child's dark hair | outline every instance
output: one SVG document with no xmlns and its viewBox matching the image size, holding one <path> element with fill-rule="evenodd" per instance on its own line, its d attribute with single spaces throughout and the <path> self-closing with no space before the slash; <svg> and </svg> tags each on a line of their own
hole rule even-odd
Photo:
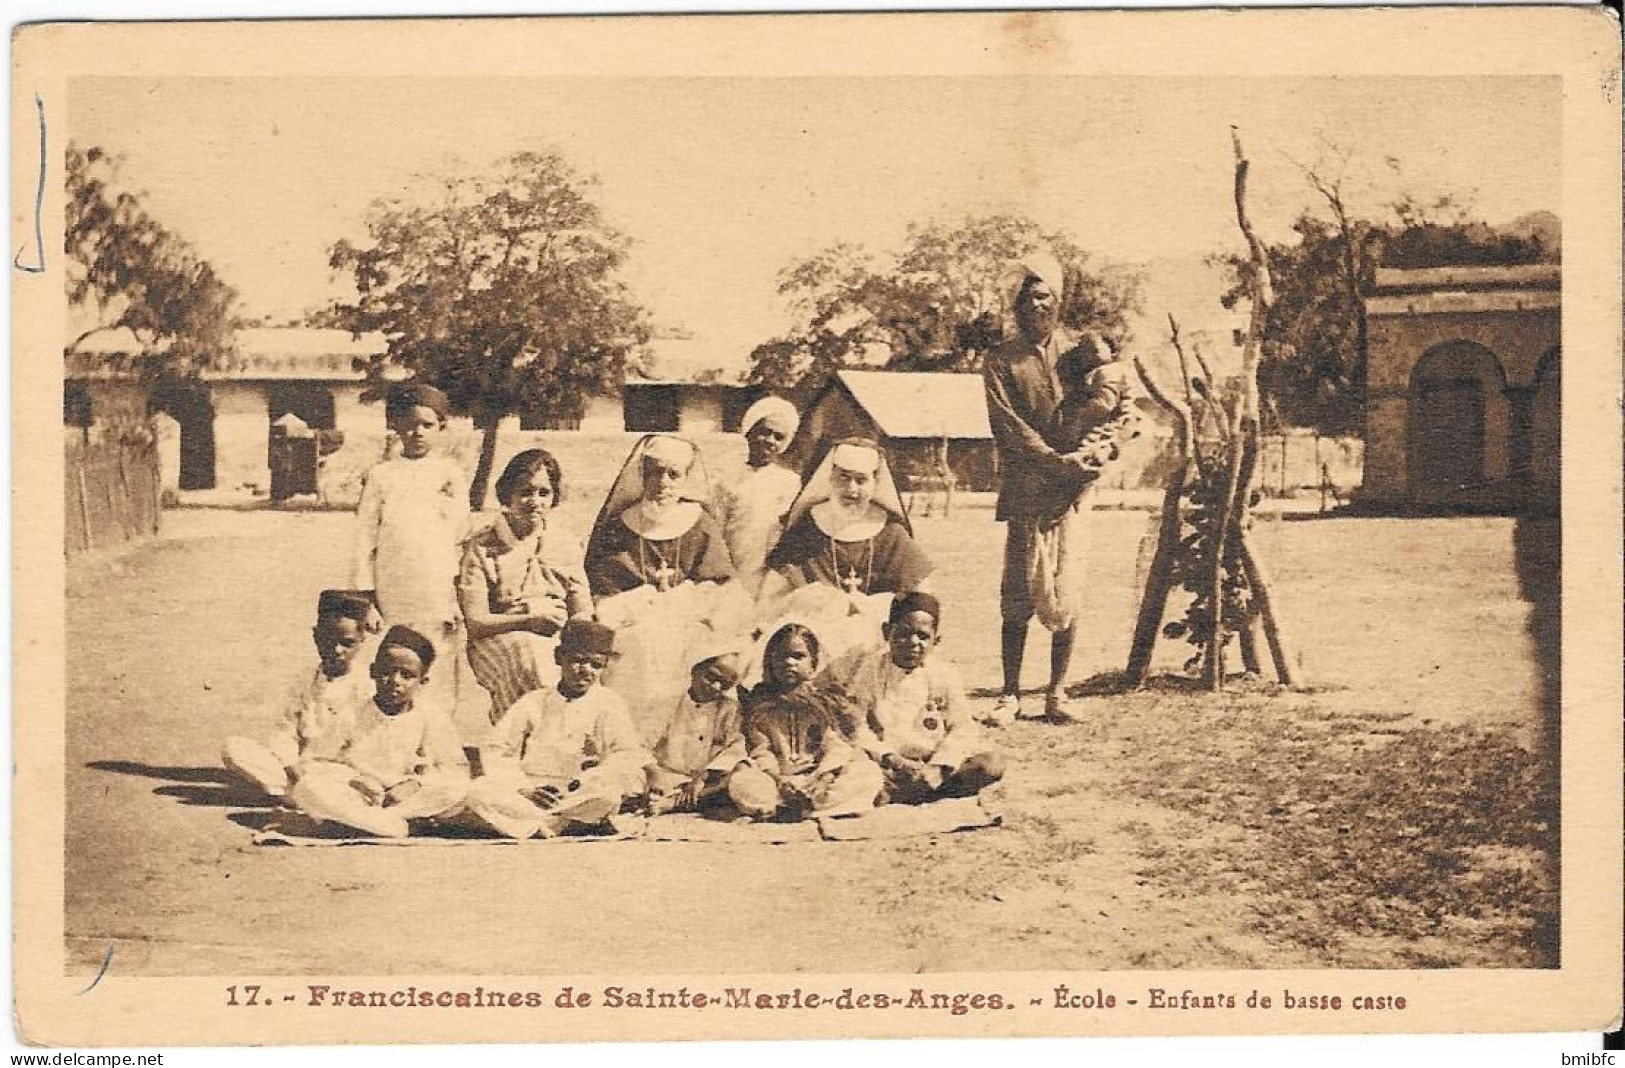
<svg viewBox="0 0 1625 1068">
<path fill-rule="evenodd" d="M 763 657 L 764 664 L 770 663 L 782 647 L 790 641 L 796 638 L 802 639 L 813 659 L 815 666 L 820 660 L 820 644 L 816 633 L 808 626 L 798 623 L 788 623 L 778 629 L 769 639 L 764 650 Z"/>
<path fill-rule="evenodd" d="M 545 449 L 535 448 L 522 451 L 510 459 L 495 484 L 495 494 L 500 503 L 506 504 L 514 487 L 522 478 L 533 475 L 539 471 L 546 471 L 553 493 L 551 507 L 556 507 L 563 497 L 561 468 L 556 458 Z"/>
<path fill-rule="evenodd" d="M 941 618 L 941 610 L 940 603 L 936 597 L 922 591 L 909 592 L 896 594 L 891 602 L 888 613 L 888 623 L 895 624 L 911 612 L 921 612 L 931 617 L 934 625 L 940 626 Z"/>
</svg>

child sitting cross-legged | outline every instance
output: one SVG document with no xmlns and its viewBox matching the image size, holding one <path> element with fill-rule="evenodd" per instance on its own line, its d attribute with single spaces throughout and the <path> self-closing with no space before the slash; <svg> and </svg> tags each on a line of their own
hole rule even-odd
<svg viewBox="0 0 1625 1068">
<path fill-rule="evenodd" d="M 488 747 L 480 751 L 485 774 L 474 782 L 469 795 L 469 811 L 489 828 L 512 838 L 550 837 L 573 827 L 595 827 L 613 819 L 626 801 L 646 792 L 646 767 L 652 762 L 619 696 L 599 683 L 614 654 L 614 631 L 601 623 L 578 616 L 563 626 L 554 654 L 561 673 L 557 684 L 530 692 L 513 704 L 497 724 Z"/>
<path fill-rule="evenodd" d="M 467 773 L 462 751 L 446 711 L 421 698 L 436 656 L 431 640 L 418 632 L 399 624 L 385 633 L 370 669 L 375 691 L 372 697 L 339 710 L 339 721 L 301 759 L 294 770 L 295 781 L 288 795 L 296 807 L 318 821 L 336 823 L 380 837 L 405 837 L 409 832 L 408 820 L 445 817 L 460 809 L 467 791 Z"/>
<path fill-rule="evenodd" d="M 744 698 L 744 720 L 748 754 L 746 765 L 733 772 L 728 779 L 728 795 L 744 815 L 757 819 L 799 820 L 810 815 L 851 815 L 874 807 L 884 783 L 880 769 L 851 739 L 850 706 L 841 688 L 814 680 L 819 664 L 819 640 L 810 628 L 793 622 L 778 629 L 766 643 L 763 681 Z"/>
<path fill-rule="evenodd" d="M 831 666 L 829 674 L 855 702 L 859 724 L 855 732 L 858 745 L 879 763 L 886 776 L 886 801 L 917 803 L 949 797 L 970 797 L 1003 777 L 1003 758 L 982 748 L 981 734 L 967 706 L 958 673 L 951 664 L 931 657 L 939 639 L 940 604 L 929 593 L 915 592 L 894 597 L 884 629 L 885 644 L 854 652 Z"/>
<path fill-rule="evenodd" d="M 736 690 L 743 670 L 739 652 L 713 643 L 691 652 L 690 686 L 678 701 L 654 752 L 655 764 L 648 769 L 651 814 L 696 810 L 718 800 L 726 800 L 729 777 L 748 759 Z"/>
<path fill-rule="evenodd" d="M 371 633 L 376 612 L 369 591 L 327 589 L 319 595 L 311 634 L 319 662 L 286 706 L 283 721 L 267 743 L 243 737 L 228 738 L 221 757 L 225 767 L 272 798 L 285 798 L 300 758 L 322 742 L 352 709 L 370 699 L 374 690 L 367 672 L 353 666 Z"/>
</svg>

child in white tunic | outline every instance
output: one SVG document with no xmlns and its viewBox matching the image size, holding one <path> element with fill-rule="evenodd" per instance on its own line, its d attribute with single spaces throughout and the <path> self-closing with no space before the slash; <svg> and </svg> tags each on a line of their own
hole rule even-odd
<svg viewBox="0 0 1625 1068">
<path fill-rule="evenodd" d="M 289 701 L 282 724 L 267 744 L 243 737 L 228 738 L 221 757 L 225 767 L 273 798 L 284 798 L 301 755 L 322 744 L 348 712 L 372 697 L 373 688 L 368 672 L 354 666 L 369 635 L 375 613 L 370 595 L 365 591 L 327 589 L 319 595 L 312 637 L 318 656 L 318 665 Z"/>
<path fill-rule="evenodd" d="M 729 649 L 704 647 L 692 655 L 695 661 L 691 670 L 689 688 L 681 697 L 654 752 L 656 764 L 649 769 L 650 811 L 655 814 L 698 809 L 710 802 L 727 798 L 728 778 L 746 761 L 747 755 L 736 691 L 741 672 L 740 654 Z"/>
<path fill-rule="evenodd" d="M 573 827 L 595 827 L 613 819 L 628 799 L 644 794 L 652 757 L 641 743 L 619 695 L 598 683 L 614 652 L 614 631 L 598 622 L 577 617 L 564 624 L 555 653 L 560 673 L 557 685 L 532 692 L 512 705 L 494 730 L 492 741 L 481 753 L 485 775 L 476 780 L 470 794 L 469 811 L 491 829 L 513 838 L 550 837 Z"/>
<path fill-rule="evenodd" d="M 745 468 L 732 472 L 716 486 L 716 496 L 723 533 L 740 584 L 751 597 L 755 597 L 767 571 L 766 557 L 782 532 L 784 517 L 801 488 L 799 475 L 777 462 L 799 429 L 800 415 L 790 402 L 774 395 L 758 399 L 746 412 L 741 425 L 748 445 Z"/>
<path fill-rule="evenodd" d="M 409 832 L 408 820 L 447 817 L 460 810 L 467 793 L 467 768 L 447 713 L 423 698 L 423 689 L 435 660 L 434 646 L 425 636 L 398 624 L 386 633 L 370 668 L 376 694 L 365 702 L 342 711 L 337 727 L 299 761 L 289 799 L 303 812 L 320 822 L 333 822 L 380 837 L 405 837 Z"/>
<path fill-rule="evenodd" d="M 928 593 L 914 592 L 894 598 L 884 629 L 885 644 L 854 652 L 831 666 L 829 674 L 857 705 L 858 721 L 854 739 L 880 766 L 886 775 L 886 801 L 917 803 L 943 798 L 972 796 L 1003 777 L 1003 761 L 997 754 L 983 749 L 980 730 L 966 703 L 960 676 L 951 664 L 930 658 L 939 638 L 940 604 Z"/>
<path fill-rule="evenodd" d="M 358 507 L 352 583 L 358 588 L 374 590 L 385 623 L 406 625 L 432 640 L 443 667 L 436 675 L 433 698 L 448 709 L 454 706 L 458 657 L 454 627 L 458 617 L 454 587 L 459 573 L 460 547 L 469 523 L 468 483 L 456 461 L 438 452 L 448 409 L 446 396 L 434 387 L 409 382 L 393 385 L 386 399 L 386 422 L 399 441 L 400 455 L 376 464 L 366 472 Z"/>
</svg>

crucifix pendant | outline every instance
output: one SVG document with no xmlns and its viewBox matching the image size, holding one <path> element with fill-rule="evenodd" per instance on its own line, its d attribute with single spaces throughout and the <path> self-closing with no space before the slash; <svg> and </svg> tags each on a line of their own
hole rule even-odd
<svg viewBox="0 0 1625 1068">
<path fill-rule="evenodd" d="M 850 594 L 862 593 L 863 589 L 863 582 L 855 569 L 841 576 L 840 583 L 843 589 Z"/>
<path fill-rule="evenodd" d="M 670 565 L 663 565 L 655 569 L 652 574 L 654 584 L 657 589 L 663 591 L 670 590 L 675 583 L 677 572 Z"/>
</svg>

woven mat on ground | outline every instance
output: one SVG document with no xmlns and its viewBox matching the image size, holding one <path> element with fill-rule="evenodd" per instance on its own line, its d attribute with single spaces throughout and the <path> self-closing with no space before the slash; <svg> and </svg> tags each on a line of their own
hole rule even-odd
<svg viewBox="0 0 1625 1068">
<path fill-rule="evenodd" d="M 572 834 L 520 842 L 478 830 L 446 827 L 405 838 L 370 838 L 336 825 L 316 823 L 297 813 L 279 812 L 270 824 L 254 833 L 252 843 L 261 846 L 306 847 L 382 846 L 395 847 L 438 847 L 468 845 L 538 846 L 552 844 L 638 840 L 727 844 L 772 844 L 900 838 L 997 826 L 1002 818 L 984 809 L 976 798 L 937 801 L 922 805 L 890 805 L 856 816 L 823 818 L 797 823 L 737 823 L 685 813 L 624 820 L 619 832 Z"/>
<path fill-rule="evenodd" d="M 997 826 L 1002 818 L 984 808 L 977 797 L 941 800 L 919 805 L 887 805 L 855 816 L 821 818 L 817 821 L 822 839 L 829 841 L 840 841 L 903 838 Z"/>
</svg>

